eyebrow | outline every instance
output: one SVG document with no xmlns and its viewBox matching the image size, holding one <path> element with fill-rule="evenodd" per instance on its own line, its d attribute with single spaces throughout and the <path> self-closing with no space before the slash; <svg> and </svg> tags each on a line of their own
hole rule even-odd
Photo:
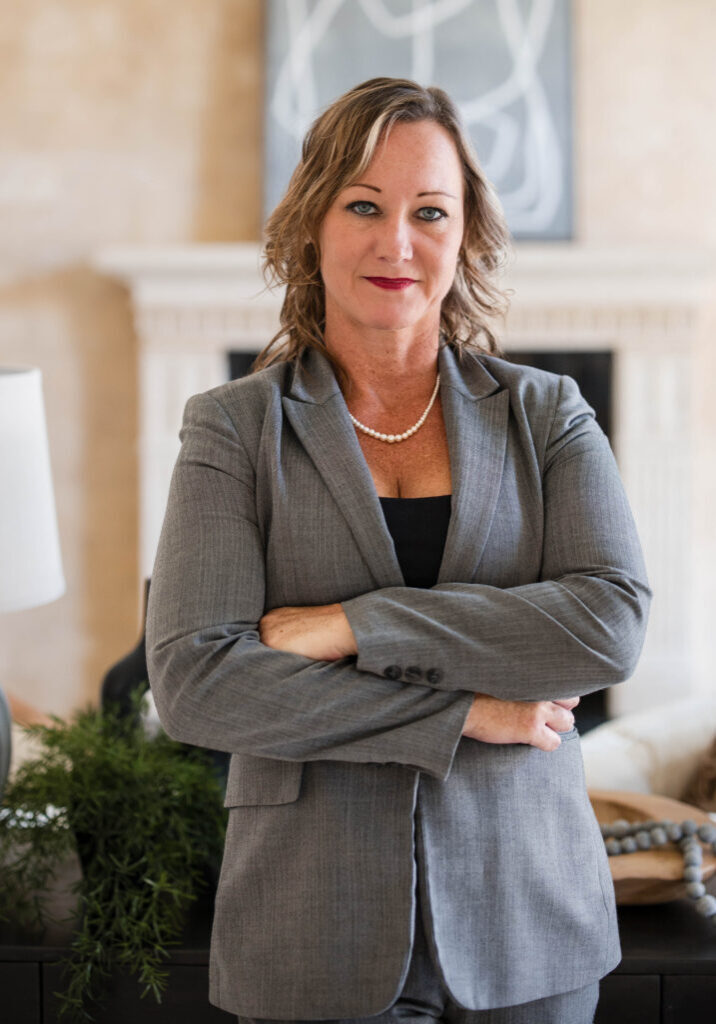
<svg viewBox="0 0 716 1024">
<path fill-rule="evenodd" d="M 459 198 L 451 193 L 440 190 L 430 190 L 417 193 L 417 197 L 423 197 L 433 195 L 442 195 L 455 199 Z M 365 183 L 353 183 L 353 184 L 345 186 L 346 188 L 361 187 L 369 189 L 376 192 L 380 193 L 383 191 L 379 188 Z"/>
</svg>

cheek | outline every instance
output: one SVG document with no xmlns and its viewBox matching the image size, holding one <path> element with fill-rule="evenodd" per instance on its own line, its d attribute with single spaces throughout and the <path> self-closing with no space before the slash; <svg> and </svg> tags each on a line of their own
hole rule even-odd
<svg viewBox="0 0 716 1024">
<path fill-rule="evenodd" d="M 329 214 L 326 218 L 319 234 L 319 242 L 321 253 L 321 263 L 329 266 L 341 262 L 341 254 L 345 244 L 343 236 L 339 226 L 335 222 L 335 218 Z"/>
<path fill-rule="evenodd" d="M 329 245 L 328 250 L 322 250 L 321 263 L 321 274 L 326 296 L 330 296 L 332 301 L 341 304 L 348 301 L 353 289 L 353 262 L 344 245 Z"/>
<path fill-rule="evenodd" d="M 457 229 L 452 239 L 451 252 L 451 259 L 453 271 L 453 277 L 456 270 L 459 259 L 460 252 L 464 241 L 464 231 L 462 225 L 461 225 L 458 231 Z"/>
<path fill-rule="evenodd" d="M 321 272 L 325 287 L 329 290 L 333 290 L 345 279 L 346 269 L 344 255 L 339 248 L 331 247 L 327 251 L 323 251 L 321 261 Z"/>
<path fill-rule="evenodd" d="M 325 286 L 330 288 L 332 283 L 344 290 L 349 288 L 353 279 L 360 275 L 360 270 L 362 263 L 360 248 L 355 239 L 341 237 L 332 239 L 330 244 L 326 249 L 322 249 L 321 268 Z"/>
<path fill-rule="evenodd" d="M 451 239 L 442 249 L 440 253 L 436 255 L 436 264 L 439 268 L 438 273 L 440 280 L 446 291 L 449 289 L 455 276 L 456 271 L 461 239 Z"/>
</svg>

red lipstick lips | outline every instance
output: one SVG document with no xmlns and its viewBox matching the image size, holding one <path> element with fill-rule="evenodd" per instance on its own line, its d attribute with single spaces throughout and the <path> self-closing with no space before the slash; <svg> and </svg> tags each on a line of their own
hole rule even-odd
<svg viewBox="0 0 716 1024">
<path fill-rule="evenodd" d="M 399 290 L 404 289 L 414 283 L 414 279 L 406 278 L 367 277 L 366 280 L 381 288 L 389 290 Z"/>
</svg>

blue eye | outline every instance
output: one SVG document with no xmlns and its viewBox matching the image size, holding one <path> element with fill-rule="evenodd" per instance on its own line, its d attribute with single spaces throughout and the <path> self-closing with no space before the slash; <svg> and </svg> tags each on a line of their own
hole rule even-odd
<svg viewBox="0 0 716 1024">
<path fill-rule="evenodd" d="M 371 215 L 375 210 L 375 205 L 369 201 L 356 201 L 349 204 L 347 209 L 361 216 Z"/>
<path fill-rule="evenodd" d="M 426 221 L 436 221 L 444 218 L 448 215 L 443 210 L 433 207 L 423 207 L 418 212 L 419 217 Z"/>
</svg>

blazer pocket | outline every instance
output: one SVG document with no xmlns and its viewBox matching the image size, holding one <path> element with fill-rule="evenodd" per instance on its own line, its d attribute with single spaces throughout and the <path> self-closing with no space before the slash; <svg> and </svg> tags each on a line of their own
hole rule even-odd
<svg viewBox="0 0 716 1024">
<path fill-rule="evenodd" d="M 239 754 L 234 754 L 231 759 L 224 802 L 224 807 L 231 807 L 261 805 L 276 805 L 294 802 L 299 796 L 303 767 L 303 762 L 285 761 Z"/>
</svg>

